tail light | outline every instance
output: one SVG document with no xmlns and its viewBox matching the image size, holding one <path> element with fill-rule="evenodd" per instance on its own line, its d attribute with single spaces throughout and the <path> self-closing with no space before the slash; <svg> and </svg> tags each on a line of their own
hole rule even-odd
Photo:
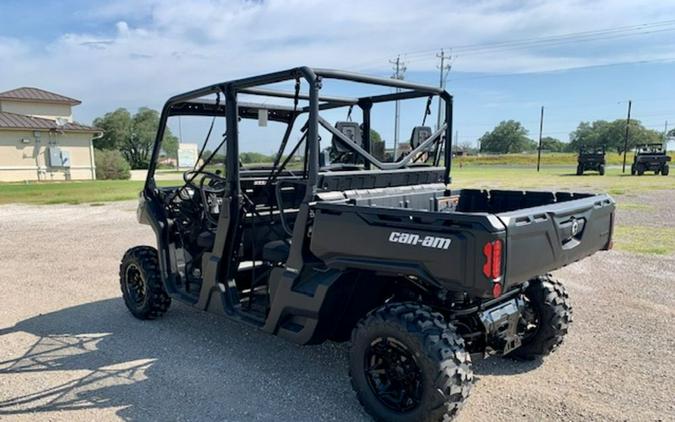
<svg viewBox="0 0 675 422">
<path fill-rule="evenodd" d="M 501 275 L 502 277 L 502 264 L 503 242 L 500 240 L 496 240 L 491 242 L 486 243 L 483 248 L 483 253 L 485 257 L 485 262 L 483 266 L 483 273 L 485 277 L 492 280 L 494 284 L 492 292 L 494 297 L 500 296 L 502 292 Z"/>
</svg>

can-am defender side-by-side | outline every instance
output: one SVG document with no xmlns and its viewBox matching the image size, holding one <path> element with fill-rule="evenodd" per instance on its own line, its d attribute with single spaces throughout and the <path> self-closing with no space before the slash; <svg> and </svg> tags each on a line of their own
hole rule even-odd
<svg viewBox="0 0 675 422">
<path fill-rule="evenodd" d="M 660 174 L 666 176 L 669 174 L 669 162 L 671 161 L 671 157 L 667 155 L 666 149 L 664 144 L 657 143 L 655 144 L 644 144 L 636 146 L 636 148 L 633 163 L 631 167 L 631 174 L 634 175 L 642 176 L 645 171 L 653 171 L 656 175 Z"/>
<path fill-rule="evenodd" d="M 597 171 L 601 175 L 605 174 L 606 157 L 605 159 L 606 152 L 604 146 L 598 147 L 585 147 L 581 146 L 579 151 L 578 158 L 578 163 L 576 173 L 577 175 L 581 175 L 586 171 Z"/>
<path fill-rule="evenodd" d="M 166 312 L 173 300 L 235 319 L 300 344 L 351 340 L 349 373 L 359 401 L 374 419 L 390 421 L 433 421 L 454 418 L 473 386 L 472 360 L 497 354 L 532 360 L 550 354 L 561 344 L 573 318 L 567 290 L 548 273 L 611 246 L 615 202 L 605 194 L 465 189 L 450 189 L 452 114 L 452 96 L 435 87 L 332 70 L 301 68 L 220 83 L 172 97 L 164 106 L 146 182 L 138 207 L 139 221 L 150 225 L 157 236 L 157 247 L 137 246 L 126 252 L 120 268 L 121 287 L 127 308 L 139 319 L 154 319 Z M 185 173 L 182 185 L 168 187 L 154 179 L 168 118 L 177 116 L 207 116 L 224 120 L 225 133 L 218 146 L 204 142 L 196 168 Z M 372 109 L 394 101 L 426 103 L 422 121 L 398 152 L 372 154 Z M 247 145 L 241 126 L 256 121 L 263 127 L 269 121 L 286 125 L 274 163 L 249 167 L 242 165 L 239 151 Z M 358 86 L 360 90 L 379 88 L 380 92 L 354 98 L 323 95 L 330 83 Z M 440 96 L 443 105 L 440 126 L 434 129 L 425 124 L 432 103 Z M 213 165 L 213 158 L 222 145 L 225 164 Z M 296 89 L 281 91 L 270 85 L 290 83 Z M 331 123 L 326 116 L 349 115 L 348 119 Z M 259 102 L 239 101 L 243 97 L 261 97 Z"/>
</svg>

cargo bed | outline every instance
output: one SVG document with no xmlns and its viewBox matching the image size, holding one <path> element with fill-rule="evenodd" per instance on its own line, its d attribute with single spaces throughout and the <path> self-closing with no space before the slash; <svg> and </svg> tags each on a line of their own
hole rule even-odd
<svg viewBox="0 0 675 422">
<path fill-rule="evenodd" d="M 341 192 L 341 200 L 331 193 L 321 195 L 324 200 L 317 202 L 314 228 L 310 249 L 320 259 L 337 268 L 360 268 L 395 274 L 413 274 L 426 282 L 453 291 L 469 291 L 477 296 L 491 297 L 493 281 L 482 271 L 486 258 L 483 252 L 485 244 L 499 240 L 503 242 L 500 277 L 505 290 L 531 278 L 562 267 L 610 246 L 615 202 L 609 196 L 584 193 L 464 189 L 447 190 L 441 183 L 394 188 L 372 189 Z M 447 248 L 433 247 L 445 245 L 443 238 L 449 240 Z"/>
</svg>

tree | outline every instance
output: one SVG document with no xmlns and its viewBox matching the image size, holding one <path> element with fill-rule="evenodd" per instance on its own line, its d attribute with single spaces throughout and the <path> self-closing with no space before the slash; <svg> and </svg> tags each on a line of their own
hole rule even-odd
<svg viewBox="0 0 675 422">
<path fill-rule="evenodd" d="M 619 154 L 623 153 L 625 140 L 626 122 L 624 119 L 618 119 L 611 122 L 600 120 L 595 121 L 591 123 L 587 122 L 581 122 L 575 131 L 570 134 L 570 142 L 568 145 L 567 150 L 571 152 L 577 151 L 580 147 L 595 147 L 604 146 L 609 150 L 616 150 Z M 662 142 L 662 133 L 657 131 L 645 128 L 639 120 L 630 120 L 629 132 L 628 150 L 634 149 L 636 145 L 646 143 L 658 143 Z"/>
<path fill-rule="evenodd" d="M 558 152 L 562 152 L 566 149 L 567 144 L 555 138 L 546 136 L 542 138 L 541 146 L 543 151 Z"/>
<path fill-rule="evenodd" d="M 114 111 L 94 120 L 93 124 L 104 131 L 103 136 L 95 141 L 95 148 L 109 150 L 119 150 L 133 169 L 147 168 L 153 144 L 159 124 L 159 112 L 142 106 L 133 117 L 125 108 L 120 108 Z M 166 128 L 162 145 L 162 150 L 171 157 L 177 157 L 178 139 Z"/>
<path fill-rule="evenodd" d="M 96 148 L 107 150 L 119 150 L 124 140 L 129 136 L 132 131 L 132 118 L 130 113 L 124 108 L 118 108 L 117 110 L 107 113 L 102 117 L 97 118 L 93 121 L 93 125 L 98 128 L 102 129 L 104 135 L 94 141 Z"/>
<path fill-rule="evenodd" d="M 99 150 L 95 151 L 96 177 L 97 180 L 126 180 L 130 178 L 130 166 L 119 151 L 115 150 Z"/>
<path fill-rule="evenodd" d="M 504 154 L 507 153 L 519 153 L 528 150 L 536 149 L 536 144 L 528 136 L 528 131 L 523 127 L 521 123 L 513 120 L 501 121 L 491 132 L 486 132 L 480 139 L 480 152 L 488 152 Z"/>
<path fill-rule="evenodd" d="M 371 152 L 373 156 L 380 160 L 385 161 L 385 146 L 380 134 L 374 129 L 370 129 Z"/>
</svg>

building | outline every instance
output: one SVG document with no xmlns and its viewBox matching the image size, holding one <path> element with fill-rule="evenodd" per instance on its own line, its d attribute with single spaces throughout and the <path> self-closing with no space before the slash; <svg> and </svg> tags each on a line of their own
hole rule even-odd
<svg viewBox="0 0 675 422">
<path fill-rule="evenodd" d="M 95 180 L 94 152 L 92 140 L 101 134 L 99 129 L 77 123 L 73 119 L 72 107 L 81 104 L 78 100 L 36 88 L 24 87 L 0 93 L 0 181 L 53 180 Z"/>
</svg>

